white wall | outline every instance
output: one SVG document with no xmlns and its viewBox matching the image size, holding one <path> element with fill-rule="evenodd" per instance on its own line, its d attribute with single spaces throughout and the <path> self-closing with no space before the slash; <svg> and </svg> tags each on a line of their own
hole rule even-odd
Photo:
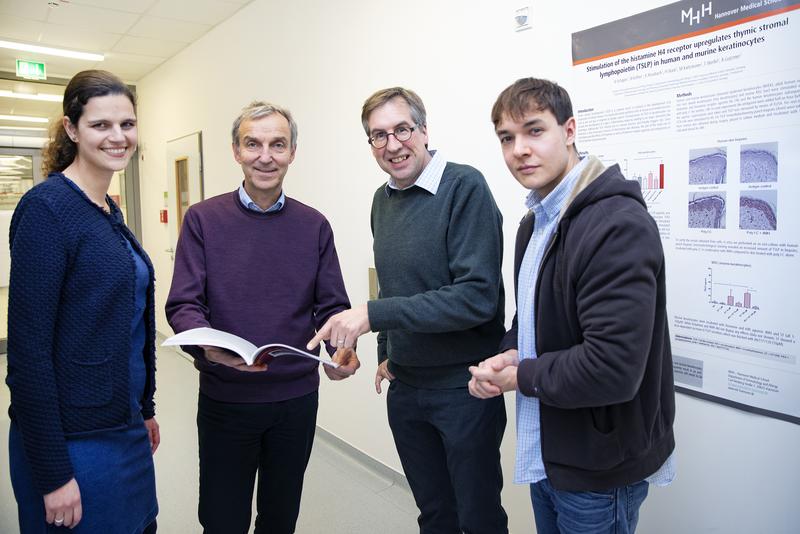
<svg viewBox="0 0 800 534">
<path fill-rule="evenodd" d="M 206 197 L 234 189 L 242 178 L 230 152 L 230 124 L 240 108 L 253 99 L 268 99 L 292 109 L 300 128 L 298 153 L 286 179 L 287 193 L 321 210 L 331 221 L 348 290 L 354 305 L 367 299 L 367 269 L 372 263 L 369 212 L 372 192 L 385 180 L 371 156 L 359 120 L 362 101 L 376 89 L 400 84 L 418 91 L 427 105 L 431 148 L 439 148 L 452 160 L 472 164 L 484 172 L 505 217 L 505 277 L 511 318 L 513 238 L 523 207 L 524 192 L 505 169 L 488 116 L 497 93 L 518 77 L 533 75 L 567 81 L 570 70 L 570 33 L 668 3 L 654 0 L 610 2 L 532 2 L 533 30 L 514 33 L 513 16 L 520 3 L 506 0 L 492 2 L 343 0 L 338 2 L 257 0 L 138 83 L 140 131 L 142 144 L 141 179 L 144 244 L 153 257 L 157 272 L 157 298 L 162 311 L 171 276 L 167 226 L 157 222 L 167 184 L 165 153 L 167 140 L 198 130 L 203 131 Z M 680 475 L 669 489 L 653 489 L 642 513 L 641 533 L 745 532 L 788 533 L 800 520 L 795 494 L 800 480 L 800 426 L 751 415 L 680 395 L 676 425 Z M 319 424 L 378 460 L 398 470 L 400 466 L 386 421 L 384 399 L 374 394 L 375 336 L 364 336 L 359 345 L 363 368 L 351 381 L 323 385 Z M 503 495 L 514 533 L 533 532 L 527 488 L 512 485 L 515 434 L 513 396 L 508 396 L 509 423 L 503 448 L 506 489 Z M 162 332 L 170 332 L 161 311 L 157 325 Z"/>
</svg>

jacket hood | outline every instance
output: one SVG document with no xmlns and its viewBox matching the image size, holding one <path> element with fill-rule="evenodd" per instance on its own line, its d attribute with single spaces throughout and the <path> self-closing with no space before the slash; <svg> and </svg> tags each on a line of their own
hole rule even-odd
<svg viewBox="0 0 800 534">
<path fill-rule="evenodd" d="M 617 164 L 607 168 L 594 156 L 587 156 L 589 160 L 566 202 L 561 214 L 562 218 L 570 217 L 587 206 L 600 200 L 614 196 L 627 196 L 635 200 L 647 208 L 638 183 L 632 180 L 626 180 Z"/>
</svg>

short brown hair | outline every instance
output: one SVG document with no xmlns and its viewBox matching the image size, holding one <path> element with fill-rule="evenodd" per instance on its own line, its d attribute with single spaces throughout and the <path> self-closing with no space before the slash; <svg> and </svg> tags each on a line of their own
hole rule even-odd
<svg viewBox="0 0 800 534">
<path fill-rule="evenodd" d="M 424 128 L 426 127 L 426 111 L 423 103 L 420 97 L 414 91 L 400 87 L 393 87 L 377 91 L 372 95 L 363 103 L 361 118 L 363 127 L 367 135 L 370 135 L 368 123 L 369 118 L 372 112 L 394 98 L 399 97 L 405 100 L 409 107 L 411 112 L 411 116 L 414 123 Z"/>
<path fill-rule="evenodd" d="M 521 120 L 525 114 L 533 110 L 538 111 L 550 111 L 555 117 L 559 125 L 563 125 L 569 118 L 573 117 L 573 111 L 571 101 L 568 92 L 556 83 L 548 80 L 533 78 L 523 78 L 516 81 L 500 93 L 491 111 L 491 119 L 495 128 L 505 115 L 515 120 Z"/>
</svg>

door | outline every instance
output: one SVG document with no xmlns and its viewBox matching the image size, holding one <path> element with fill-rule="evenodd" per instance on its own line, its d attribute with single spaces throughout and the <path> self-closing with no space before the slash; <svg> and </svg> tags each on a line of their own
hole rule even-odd
<svg viewBox="0 0 800 534">
<path fill-rule="evenodd" d="M 169 211 L 168 222 L 171 248 L 167 250 L 173 259 L 178 237 L 185 212 L 193 204 L 203 200 L 202 137 L 201 132 L 196 132 L 167 142 L 167 162 L 168 201 L 167 206 Z"/>
</svg>

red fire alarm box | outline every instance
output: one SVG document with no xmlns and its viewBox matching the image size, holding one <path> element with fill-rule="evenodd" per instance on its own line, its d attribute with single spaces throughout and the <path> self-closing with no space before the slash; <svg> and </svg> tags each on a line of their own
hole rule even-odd
<svg viewBox="0 0 800 534">
<path fill-rule="evenodd" d="M 163 223 L 167 223 L 168 221 L 168 210 L 166 209 L 161 209 L 159 213 L 160 215 L 160 222 Z"/>
</svg>

